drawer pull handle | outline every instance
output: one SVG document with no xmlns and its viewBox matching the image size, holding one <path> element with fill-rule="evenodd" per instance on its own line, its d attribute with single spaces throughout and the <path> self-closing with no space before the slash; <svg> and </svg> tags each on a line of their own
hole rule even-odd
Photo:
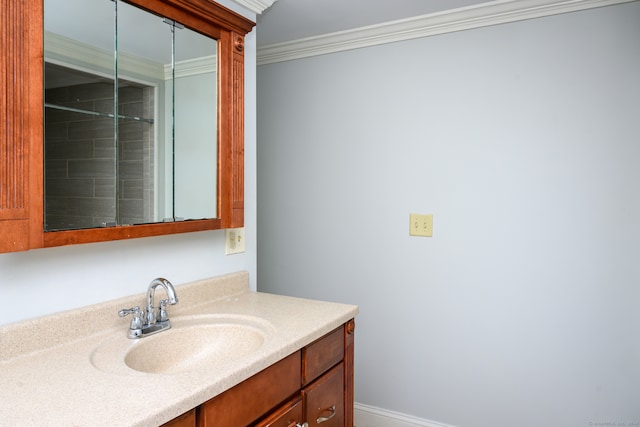
<svg viewBox="0 0 640 427">
<path fill-rule="evenodd" d="M 295 424 L 293 424 L 289 427 L 308 427 L 308 423 L 306 422 L 305 422 L 302 424 L 300 424 L 294 421 Z"/>
<path fill-rule="evenodd" d="M 333 406 L 324 410 L 323 412 L 325 412 L 329 411 L 330 413 L 331 414 L 327 417 L 325 417 L 319 416 L 317 419 L 317 424 L 320 424 L 324 422 L 328 421 L 333 418 L 336 414 L 336 407 L 334 404 Z"/>
</svg>

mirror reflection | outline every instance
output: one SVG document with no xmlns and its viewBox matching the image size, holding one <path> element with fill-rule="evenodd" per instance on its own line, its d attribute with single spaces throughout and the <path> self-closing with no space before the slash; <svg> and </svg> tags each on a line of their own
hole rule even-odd
<svg viewBox="0 0 640 427">
<path fill-rule="evenodd" d="M 103 0 L 45 0 L 45 231 L 52 231 L 216 217 L 217 159 L 217 44 L 215 40 L 193 31 L 170 19 L 152 14 L 121 1 Z"/>
</svg>

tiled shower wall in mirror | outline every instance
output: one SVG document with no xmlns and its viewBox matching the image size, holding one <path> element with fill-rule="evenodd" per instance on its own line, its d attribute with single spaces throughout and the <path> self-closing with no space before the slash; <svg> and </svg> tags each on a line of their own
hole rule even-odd
<svg viewBox="0 0 640 427">
<path fill-rule="evenodd" d="M 46 108 L 45 123 L 45 230 L 58 230 L 97 227 L 112 224 L 117 219 L 118 224 L 133 224 L 153 221 L 154 181 L 154 131 L 152 121 L 118 119 L 117 151 L 114 135 L 114 118 L 54 108 Z M 48 105 L 54 104 L 85 111 L 113 112 L 114 95 L 113 82 L 93 82 L 89 83 L 50 89 L 45 90 L 45 100 Z M 118 104 L 119 114 L 129 117 L 154 117 L 154 91 L 151 87 L 121 84 L 118 90 Z M 118 185 L 118 210 L 116 214 L 116 185 Z"/>
</svg>

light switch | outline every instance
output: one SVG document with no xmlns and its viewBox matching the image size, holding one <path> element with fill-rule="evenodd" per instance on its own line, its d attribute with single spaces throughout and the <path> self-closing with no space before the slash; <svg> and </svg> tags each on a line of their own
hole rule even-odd
<svg viewBox="0 0 640 427">
<path fill-rule="evenodd" d="M 433 237 L 433 214 L 422 214 L 410 213 L 410 235 L 414 236 Z"/>
<path fill-rule="evenodd" d="M 226 255 L 227 255 L 245 252 L 245 239 L 244 228 L 233 228 L 231 229 L 226 229 Z"/>
</svg>

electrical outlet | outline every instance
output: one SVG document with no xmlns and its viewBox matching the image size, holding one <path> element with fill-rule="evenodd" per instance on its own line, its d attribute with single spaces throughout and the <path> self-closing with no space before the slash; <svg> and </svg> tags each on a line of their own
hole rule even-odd
<svg viewBox="0 0 640 427">
<path fill-rule="evenodd" d="M 231 229 L 226 229 L 226 255 L 227 255 L 245 252 L 245 239 L 244 228 L 233 228 Z"/>
<path fill-rule="evenodd" d="M 433 214 L 420 214 L 410 213 L 410 235 L 414 236 L 433 237 Z"/>
</svg>

